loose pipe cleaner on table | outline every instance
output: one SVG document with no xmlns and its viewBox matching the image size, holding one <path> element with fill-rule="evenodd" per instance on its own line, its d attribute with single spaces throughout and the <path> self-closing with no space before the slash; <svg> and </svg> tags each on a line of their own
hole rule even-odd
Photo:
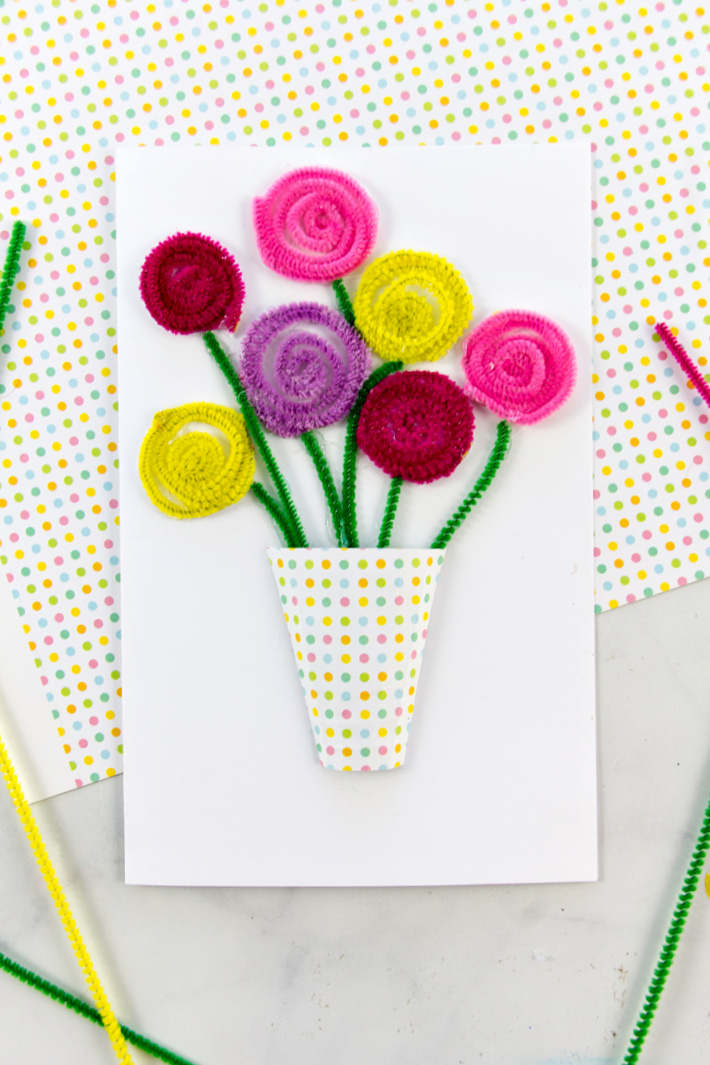
<svg viewBox="0 0 710 1065">
<path fill-rule="evenodd" d="M 96 1005 L 95 1012 L 88 1006 L 85 1015 L 103 1024 L 117 1058 L 124 1065 L 133 1065 L 123 1031 L 114 1014 L 56 874 L 47 850 L 8 753 L 0 736 L 0 770 L 48 890 L 54 902 L 68 938 Z M 2 331 L 11 292 L 19 266 L 19 260 L 26 229 L 21 221 L 14 223 L 0 279 L 0 332 Z M 39 986 L 33 973 L 1 956 L 3 969 L 47 994 L 59 998 L 76 1009 L 68 1000 L 72 996 L 66 996 L 52 985 Z M 131 1033 L 144 1043 L 143 1049 L 153 1053 L 144 1037 Z M 175 1065 L 181 1065 L 182 1059 L 174 1058 Z M 155 1043 L 149 1045 L 162 1051 Z"/>
</svg>

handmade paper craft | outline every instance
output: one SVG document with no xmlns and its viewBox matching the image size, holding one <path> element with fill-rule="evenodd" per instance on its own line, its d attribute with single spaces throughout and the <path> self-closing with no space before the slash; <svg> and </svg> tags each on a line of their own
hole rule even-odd
<svg viewBox="0 0 710 1065">
<path fill-rule="evenodd" d="M 404 363 L 442 359 L 468 328 L 474 305 L 464 279 L 451 263 L 427 252 L 399 250 L 378 258 L 366 267 L 352 304 L 341 274 L 359 267 L 375 242 L 377 213 L 367 194 L 348 175 L 329 168 L 310 167 L 285 173 L 253 209 L 258 248 L 266 264 L 285 277 L 332 281 L 340 311 L 315 303 L 291 303 L 263 313 L 248 328 L 238 366 L 233 365 L 211 329 L 237 329 L 245 291 L 240 267 L 223 247 L 203 234 L 177 233 L 148 254 L 140 275 L 140 294 L 156 323 L 177 334 L 199 332 L 232 389 L 241 413 L 203 402 L 157 413 L 142 445 L 138 469 L 148 496 L 158 508 L 173 518 L 201 518 L 240 502 L 250 488 L 271 516 L 288 550 L 269 551 L 322 766 L 343 771 L 387 770 L 403 766 L 435 588 L 448 541 L 489 486 L 510 444 L 510 425 L 502 420 L 486 468 L 428 548 L 400 551 L 389 547 L 403 481 L 423 485 L 452 474 L 470 451 L 475 431 L 472 404 L 465 391 L 444 373 L 403 370 Z M 564 333 L 550 320 L 532 312 L 504 310 L 486 319 L 463 342 L 463 365 L 471 397 L 514 422 L 530 423 L 552 414 L 571 392 L 576 375 L 574 352 Z M 314 463 L 331 515 L 338 550 L 310 549 L 294 498 L 279 468 L 263 429 L 278 437 L 300 436 Z M 357 532 L 355 491 L 358 448 L 391 479 L 376 551 L 361 549 Z M 341 493 L 314 432 L 348 416 Z M 255 482 L 254 449 L 258 450 L 272 483 Z M 376 355 L 386 362 L 373 370 Z"/>
<path fill-rule="evenodd" d="M 475 223 L 462 180 L 444 181 L 423 154 L 409 197 L 402 195 L 413 153 L 392 153 L 372 179 L 364 154 L 343 152 L 324 157 L 220 152 L 180 154 L 182 194 L 158 199 L 168 153 L 142 152 L 123 157 L 118 190 L 127 232 L 121 263 L 122 457 L 126 711 L 130 739 L 126 783 L 127 878 L 131 881 L 201 883 L 407 883 L 586 878 L 595 870 L 593 699 L 591 664 L 591 526 L 588 436 L 588 338 L 584 244 L 555 235 L 553 196 L 542 194 L 551 233 L 544 264 L 561 251 L 572 273 L 550 266 L 551 290 L 531 275 L 507 197 L 508 224 L 493 235 L 490 208 Z M 480 150 L 456 154 L 490 193 L 511 180 L 513 155 Z M 503 829 L 523 793 L 544 816 L 511 863 Z M 540 611 L 523 635 L 504 603 L 522 571 Z M 197 830 L 203 787 L 219 799 L 234 847 Z M 577 180 L 564 225 L 584 206 L 586 152 L 563 150 Z M 470 803 L 471 849 L 439 826 Z M 529 152 L 533 193 L 544 188 L 550 155 Z M 520 561 L 496 554 L 495 543 L 511 545 L 511 533 L 523 549 Z M 345 851 L 316 844 L 332 830 L 350 840 Z M 235 758 L 233 771 L 210 739 L 215 729 Z M 214 210 L 185 212 L 195 188 Z M 532 622 L 535 607 L 522 584 L 519 609 Z M 419 205 L 436 201 L 441 214 L 428 222 Z M 528 508 L 529 535 L 520 526 L 520 502 Z M 550 527 L 538 559 L 539 524 Z M 181 824 L 177 849 L 166 823 Z M 492 662 L 509 661 L 496 683 Z M 523 209 L 517 227 L 536 229 Z M 415 812 L 412 826 L 400 821 L 407 806 Z M 460 222 L 456 238 L 441 216 Z M 491 646 L 481 627 L 499 633 Z M 532 708 L 553 704 L 538 720 Z M 243 180 L 226 181 L 230 166 Z"/>
</svg>

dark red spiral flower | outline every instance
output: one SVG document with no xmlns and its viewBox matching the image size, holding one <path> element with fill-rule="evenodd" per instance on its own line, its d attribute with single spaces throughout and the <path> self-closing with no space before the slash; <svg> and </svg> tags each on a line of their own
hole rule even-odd
<svg viewBox="0 0 710 1065">
<path fill-rule="evenodd" d="M 357 431 L 357 443 L 364 453 L 388 475 L 417 483 L 427 483 L 451 474 L 469 450 L 473 439 L 474 419 L 471 404 L 462 389 L 444 373 L 426 371 L 404 371 L 390 375 L 372 389 L 363 406 Z"/>
<path fill-rule="evenodd" d="M 175 334 L 188 334 L 222 328 L 233 331 L 238 324 L 244 299 L 244 285 L 239 267 L 229 252 L 215 241 L 199 233 L 178 233 L 157 245 L 146 258 L 140 275 L 140 291 L 147 308 L 156 322 Z"/>
</svg>

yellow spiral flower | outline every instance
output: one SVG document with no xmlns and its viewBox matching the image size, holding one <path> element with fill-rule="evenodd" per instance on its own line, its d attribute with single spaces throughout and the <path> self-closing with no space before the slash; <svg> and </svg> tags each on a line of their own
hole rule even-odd
<svg viewBox="0 0 710 1065">
<path fill-rule="evenodd" d="M 139 457 L 140 477 L 150 499 L 161 511 L 175 518 L 195 518 L 215 513 L 239 501 L 250 488 L 255 472 L 254 450 L 242 415 L 232 409 L 208 403 L 192 403 L 158 413 L 154 416 L 153 425 L 144 438 Z M 209 426 L 218 433 L 195 429 L 187 429 L 192 423 Z"/>
<path fill-rule="evenodd" d="M 405 362 L 434 361 L 442 358 L 465 331 L 473 313 L 472 297 L 461 274 L 444 258 L 426 252 L 396 251 L 378 258 L 364 271 L 353 302 L 356 325 L 371 350 L 385 361 L 400 360 Z"/>
</svg>

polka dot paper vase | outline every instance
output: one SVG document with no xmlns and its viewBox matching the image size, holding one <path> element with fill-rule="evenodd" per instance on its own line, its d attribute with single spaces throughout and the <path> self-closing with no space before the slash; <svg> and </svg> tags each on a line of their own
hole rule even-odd
<svg viewBox="0 0 710 1065">
<path fill-rule="evenodd" d="M 364 771 L 394 769 L 404 764 L 417 687 L 436 586 L 445 552 L 413 549 L 282 549 L 270 549 L 268 553 L 292 643 L 320 763 L 327 769 Z"/>
</svg>

